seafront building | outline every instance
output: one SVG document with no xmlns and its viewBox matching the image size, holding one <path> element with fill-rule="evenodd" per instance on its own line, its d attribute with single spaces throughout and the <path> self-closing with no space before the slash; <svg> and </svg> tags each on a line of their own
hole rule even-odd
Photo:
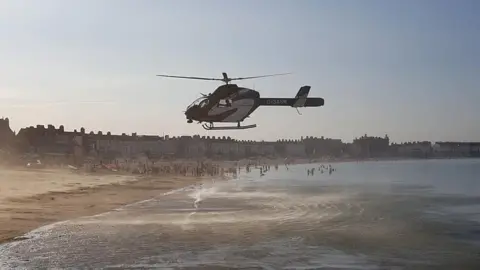
<svg viewBox="0 0 480 270">
<path fill-rule="evenodd" d="M 130 158 L 142 155 L 146 155 L 153 158 L 205 158 L 234 159 L 259 157 L 275 157 L 284 156 L 304 158 L 306 154 L 304 144 L 300 141 L 287 141 L 268 142 L 246 141 L 236 140 L 229 137 L 181 136 L 177 137 L 161 136 L 150 136 L 131 134 L 114 135 L 109 132 L 86 132 L 84 128 L 72 131 L 65 131 L 62 125 L 58 129 L 51 125 L 45 126 L 37 125 L 38 126 L 21 129 L 16 136 L 16 148 L 21 152 L 28 152 L 40 154 L 58 155 L 94 156 L 106 159 L 112 159 L 118 157 Z"/>
<path fill-rule="evenodd" d="M 181 158 L 197 159 L 202 158 L 237 160 L 244 158 L 277 158 L 286 157 L 315 159 L 320 158 L 351 158 L 355 159 L 397 157 L 427 158 L 434 157 L 461 157 L 480 156 L 480 143 L 472 142 L 411 142 L 400 144 L 391 143 L 388 136 L 378 137 L 365 135 L 354 139 L 352 143 L 345 143 L 338 139 L 310 137 L 303 137 L 298 140 L 254 141 L 236 140 L 229 137 L 201 136 L 182 136 L 174 137 L 166 136 L 127 134 L 114 135 L 109 132 L 87 132 L 84 128 L 67 132 L 62 125 L 57 128 L 52 125 L 23 128 L 16 135 L 10 128 L 8 118 L 1 118 L 0 123 L 0 148 L 4 151 L 63 157 L 67 156 L 75 161 L 88 157 L 110 160 L 117 158 L 133 158 L 141 156 L 158 159 Z"/>
<path fill-rule="evenodd" d="M 437 142 L 432 146 L 432 150 L 436 156 L 447 157 L 480 157 L 480 142 Z"/>
</svg>

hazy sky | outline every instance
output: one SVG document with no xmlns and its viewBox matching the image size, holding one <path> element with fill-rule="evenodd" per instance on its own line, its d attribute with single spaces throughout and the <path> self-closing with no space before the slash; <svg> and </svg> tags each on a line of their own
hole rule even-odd
<svg viewBox="0 0 480 270">
<path fill-rule="evenodd" d="M 393 141 L 424 140 L 480 140 L 480 1 L 422 0 L 375 1 L 267 0 L 218 1 L 104 0 L 29 0 L 0 0 L 0 112 L 11 119 L 13 129 L 36 124 L 64 124 L 66 129 L 80 129 L 109 131 L 113 133 L 166 134 L 175 135 L 192 134 L 230 136 L 243 139 L 257 139 L 298 138 L 303 135 L 340 138 L 347 141 L 366 133 L 381 136 L 388 133 Z M 245 81 L 241 84 L 259 90 L 263 96 L 293 97 L 301 85 L 312 85 L 310 95 L 325 98 L 325 107 L 301 109 L 302 117 L 294 109 L 261 107 L 245 122 L 258 125 L 257 129 L 238 131 L 204 131 L 198 124 L 187 124 L 183 111 L 199 94 L 212 92 L 220 83 L 167 79 L 154 76 L 160 73 L 196 76 L 219 77 L 224 70 L 232 77 L 287 72 L 295 73 L 288 76 Z"/>
</svg>

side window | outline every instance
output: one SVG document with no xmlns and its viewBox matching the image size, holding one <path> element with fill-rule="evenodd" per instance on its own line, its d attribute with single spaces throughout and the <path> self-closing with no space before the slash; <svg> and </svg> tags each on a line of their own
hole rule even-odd
<svg viewBox="0 0 480 270">
<path fill-rule="evenodd" d="M 218 106 L 223 107 L 230 107 L 231 105 L 231 100 L 229 99 L 223 99 L 219 101 Z"/>
</svg>

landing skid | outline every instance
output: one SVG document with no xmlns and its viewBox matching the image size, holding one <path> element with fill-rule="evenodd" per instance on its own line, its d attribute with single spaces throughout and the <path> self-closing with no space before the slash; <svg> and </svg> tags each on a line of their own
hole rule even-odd
<svg viewBox="0 0 480 270">
<path fill-rule="evenodd" d="M 241 126 L 240 123 L 236 126 L 229 126 L 215 127 L 212 122 L 207 124 L 203 124 L 202 127 L 207 130 L 238 130 L 255 128 L 258 125 L 254 124 L 245 126 Z"/>
</svg>

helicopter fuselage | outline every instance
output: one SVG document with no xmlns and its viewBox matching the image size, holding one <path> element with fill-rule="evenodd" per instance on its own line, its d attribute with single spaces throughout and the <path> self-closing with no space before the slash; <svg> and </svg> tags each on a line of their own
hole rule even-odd
<svg viewBox="0 0 480 270">
<path fill-rule="evenodd" d="M 227 84 L 219 87 L 211 94 L 200 100 L 188 107 L 185 114 L 189 122 L 197 121 L 200 122 L 233 122 L 237 123 L 241 122 L 258 108 L 260 95 L 257 91 L 251 89 L 240 87 L 234 84 Z"/>
</svg>

